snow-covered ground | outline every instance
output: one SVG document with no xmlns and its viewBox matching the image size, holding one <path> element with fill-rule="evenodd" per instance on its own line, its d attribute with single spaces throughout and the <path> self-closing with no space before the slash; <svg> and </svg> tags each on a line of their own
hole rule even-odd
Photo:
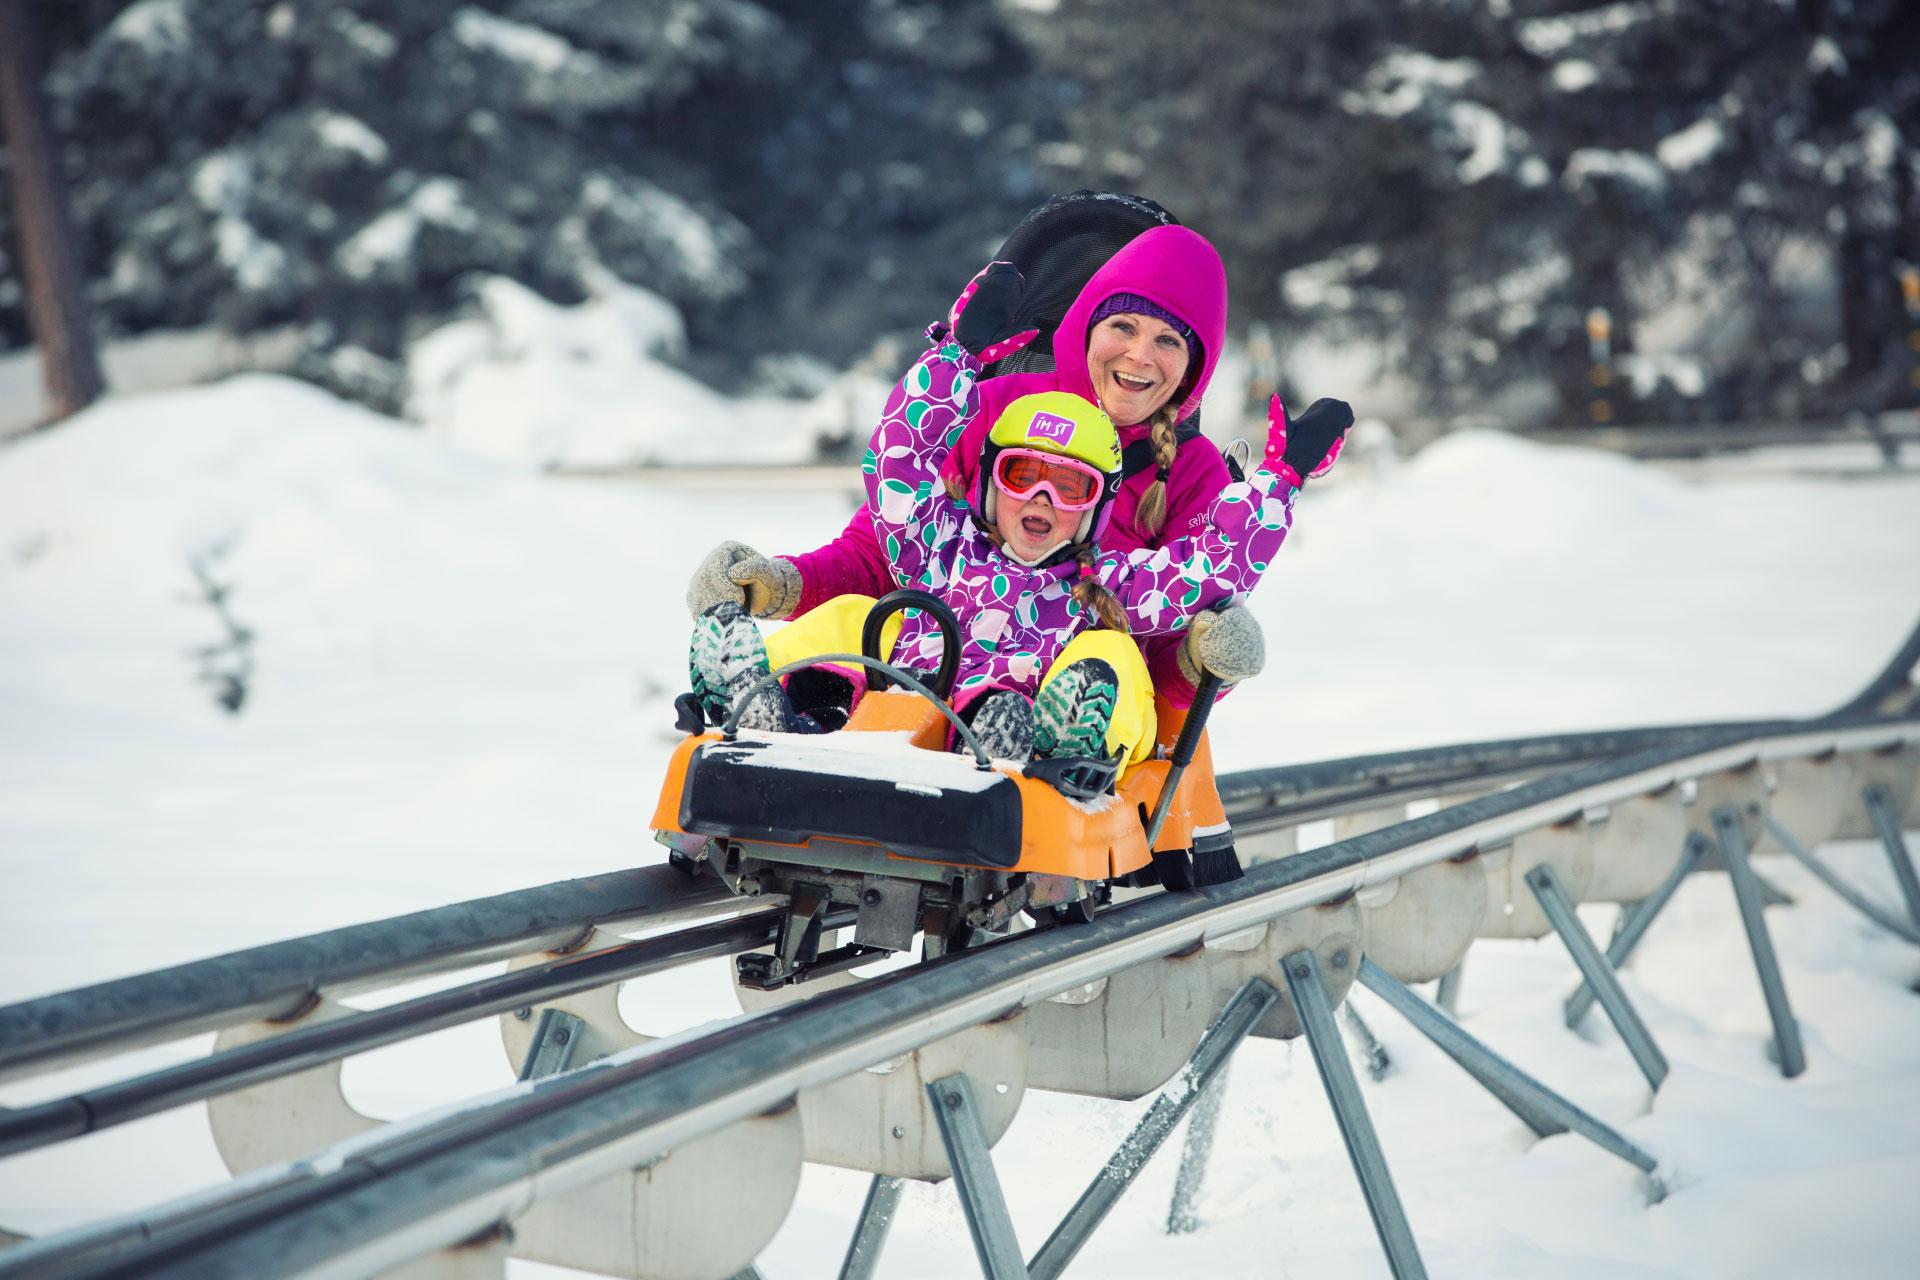
<svg viewBox="0 0 1920 1280">
<path fill-rule="evenodd" d="M 109 403 L 0 453 L 0 1003 L 341 924 L 656 859 L 645 827 L 672 736 L 669 702 L 684 680 L 682 586 L 695 557 L 723 536 L 775 551 L 817 546 L 851 511 L 853 489 L 781 493 L 543 477 L 538 449 L 502 461 L 280 379 L 258 376 Z M 1842 700 L 1880 666 L 1920 613 L 1920 478 L 1681 477 L 1615 457 L 1469 432 L 1370 475 L 1357 465 L 1305 496 L 1292 540 L 1253 602 L 1269 634 L 1270 672 L 1229 699 L 1216 720 L 1216 756 L 1230 769 L 1439 742 L 1586 727 L 1818 712 Z M 1538 1142 L 1365 994 L 1356 997 L 1400 1065 L 1366 1094 L 1431 1272 L 1502 1277 L 1908 1275 L 1920 1241 L 1910 1196 L 1920 1165 L 1920 953 L 1872 930 L 1788 864 L 1767 871 L 1800 901 L 1770 915 L 1809 1051 L 1806 1075 L 1782 1082 L 1763 1055 L 1766 1021 L 1723 879 L 1697 877 L 1653 931 L 1627 982 L 1675 1070 L 1654 1101 L 1611 1032 L 1567 1033 L 1556 1016 L 1573 969 L 1554 944 L 1479 943 L 1469 965 L 1463 1009 L 1471 1029 L 1663 1157 L 1674 1194 L 1649 1209 L 1632 1169 L 1574 1137 Z M 1341 1277 L 1385 1272 L 1305 1047 L 1257 1042 L 1236 1059 L 1199 1236 L 1160 1234 L 1174 1161 L 1163 1153 L 1078 1264 L 1090 1274 Z M 220 1180 L 201 1109 L 191 1108 L 0 1164 L 0 1227 L 38 1234 Z M 1040 1241 L 1142 1108 L 1033 1093 L 997 1155 L 1028 1250 Z M 368 1112 L 392 1117 L 511 1080 L 494 1028 L 481 1024 L 353 1060 L 347 1089 Z M 794 1213 L 759 1265 L 773 1279 L 831 1273 L 865 1188 L 859 1175 L 809 1167 Z M 978 1274 L 952 1190 L 912 1186 L 886 1252 L 883 1275 Z M 622 1004 L 645 1030 L 665 1031 L 727 1012 L 718 968 L 630 986 Z M 726 407 L 703 403 L 661 428 L 671 438 L 726 452 Z M 1883 855 L 1859 843 L 1828 852 L 1883 903 L 1900 902 Z M 14 1106 L 130 1070 L 125 1061 L 0 1090 Z M 205 1039 L 138 1055 L 143 1066 L 205 1051 Z M 238 716 L 215 701 L 244 683 Z"/>
</svg>

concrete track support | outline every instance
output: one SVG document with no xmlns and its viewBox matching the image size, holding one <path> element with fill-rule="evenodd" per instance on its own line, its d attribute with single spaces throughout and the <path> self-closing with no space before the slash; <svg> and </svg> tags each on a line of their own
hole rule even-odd
<svg viewBox="0 0 1920 1280">
<path fill-rule="evenodd" d="M 929 1044 L 883 1064 L 801 1092 L 798 1104 L 805 1134 L 805 1160 L 894 1177 L 937 1181 L 952 1176 L 947 1147 L 925 1089 L 928 1083 L 963 1071 L 975 1081 L 974 1106 L 990 1146 L 1010 1128 L 1028 1083 L 1029 1045 L 1026 1010 Z M 750 1012 L 863 981 L 855 975 L 841 972 L 768 992 L 735 986 L 742 1007 Z"/>
<path fill-rule="evenodd" d="M 778 1171 L 780 1122 L 750 1122 L 693 1142 L 647 1169 L 610 1178 L 576 1192 L 538 1202 L 503 1232 L 429 1256 L 392 1273 L 401 1280 L 499 1280 L 509 1255 L 650 1280 L 709 1280 L 734 1273 L 762 1248 L 786 1213 L 799 1177 L 798 1118 L 787 1123 L 789 1186 L 765 1198 L 743 1187 L 739 1234 L 727 1239 L 701 1239 L 698 1230 L 666 1227 L 700 1201 L 687 1190 L 709 1187 L 717 1169 L 730 1167 L 749 1152 Z M 342 1061 L 336 1061 L 207 1100 L 210 1129 L 225 1164 L 236 1175 L 300 1157 L 380 1126 L 348 1103 L 341 1089 Z M 270 1038 L 315 1021 L 349 1016 L 355 1011 L 323 999 L 297 1021 L 247 1023 L 219 1033 L 215 1052 Z M 595 1055 L 593 1030 L 582 1021 L 582 1030 L 567 1033 L 575 1066 Z M 537 1019 L 528 1019 L 522 1037 L 530 1049 Z M 550 1028 L 571 1023 L 564 1013 Z"/>
<path fill-rule="evenodd" d="M 745 1274 L 786 1215 L 799 1183 L 802 1136 L 798 1112 L 792 1105 L 689 1143 L 646 1167 L 558 1196 L 540 1199 L 513 1222 L 513 1256 L 602 1274 L 656 1280 L 728 1277 Z M 521 1080 L 537 1078 L 576 1067 L 649 1039 L 628 1029 L 617 1008 L 617 987 L 609 986 L 501 1020 L 508 1052 L 522 1055 Z M 729 1232 L 704 1231 L 703 1220 L 719 1187 L 728 1191 Z M 611 944 L 611 937 L 598 937 L 593 945 Z"/>
<path fill-rule="evenodd" d="M 1476 854 L 1423 867 L 1399 878 L 1368 887 L 1359 894 L 1367 953 L 1375 962 L 1407 983 L 1434 980 L 1457 966 L 1464 956 L 1486 911 L 1489 897 L 1485 869 Z M 1333 821 L 1335 839 L 1348 839 L 1405 821 L 1406 805 L 1341 816 Z"/>
<path fill-rule="evenodd" d="M 1833 834 L 1838 839 L 1870 839 L 1879 836 L 1872 815 L 1861 808 L 1855 799 L 1864 791 L 1877 785 L 1885 792 L 1893 812 L 1920 827 L 1920 747 L 1909 745 L 1884 750 L 1854 752 L 1850 757 L 1853 767 L 1851 795 Z"/>
<path fill-rule="evenodd" d="M 1766 774 L 1757 759 L 1746 765 L 1702 775 L 1695 779 L 1695 791 L 1689 814 L 1689 828 L 1718 841 L 1720 828 L 1717 816 L 1721 810 L 1731 811 L 1737 819 L 1748 849 L 1752 849 L 1764 833 L 1763 817 L 1769 802 Z M 1710 860 L 1709 869 L 1719 868 Z"/>
<path fill-rule="evenodd" d="M 360 1113 L 347 1102 L 341 1087 L 342 1061 L 334 1060 L 310 1069 L 207 1099 L 208 1119 L 215 1145 L 230 1172 L 236 1176 L 298 1157 L 379 1127 L 379 1122 Z M 263 1041 L 297 1028 L 352 1015 L 353 1010 L 323 997 L 297 1020 L 257 1021 L 223 1029 L 215 1039 L 214 1052 Z"/>
<path fill-rule="evenodd" d="M 347 1138 L 379 1128 L 379 1122 L 358 1112 L 346 1100 L 340 1086 L 342 1062 L 335 1060 L 299 1073 L 210 1098 L 206 1104 L 215 1147 L 234 1176 L 298 1158 Z M 389 1273 L 393 1280 L 504 1280 L 509 1234 L 497 1231 L 480 1240 L 433 1253 Z M 324 998 L 299 1018 L 280 1022 L 258 1021 L 225 1029 L 216 1036 L 214 1052 L 267 1039 L 305 1025 L 352 1015 L 356 1011 Z"/>
<path fill-rule="evenodd" d="M 1304 949 L 1314 952 L 1329 989 L 1330 1000 L 1343 1000 L 1355 977 L 1362 948 L 1361 912 L 1355 900 L 1350 900 L 1295 912 L 1205 948 L 1216 1008 L 1223 1008 L 1249 978 L 1269 979 L 1282 968 L 1285 957 Z M 1301 1018 L 1284 989 L 1251 1034 L 1266 1039 L 1293 1039 L 1302 1034 Z M 1250 949 L 1236 949 L 1241 941 L 1259 932 Z"/>
<path fill-rule="evenodd" d="M 1491 895 L 1483 858 L 1472 856 L 1439 862 L 1363 891 L 1359 896 L 1364 921 L 1367 952 L 1381 967 L 1407 983 L 1437 980 L 1460 965 L 1488 912 Z"/>
<path fill-rule="evenodd" d="M 1581 901 L 1632 903 L 1652 898 L 1669 878 L 1683 855 L 1690 820 L 1677 784 L 1646 795 L 1623 800 L 1587 815 L 1593 865 L 1592 878 Z"/>
<path fill-rule="evenodd" d="M 1902 812 L 1902 821 L 1905 829 L 1920 829 L 1920 744 L 1909 743 L 1904 750 L 1906 773 L 1909 783 L 1905 792 L 1906 799 Z"/>
<path fill-rule="evenodd" d="M 1856 803 L 1861 789 L 1855 753 L 1828 752 L 1820 755 L 1789 758 L 1772 763 L 1773 780 L 1762 836 L 1750 846 L 1756 855 L 1775 851 L 1775 827 L 1784 827 L 1809 849 L 1834 839 L 1848 816 L 1847 810 Z M 1792 852 L 1783 842 L 1777 846 Z"/>
<path fill-rule="evenodd" d="M 1431 865 L 1362 890 L 1356 897 L 1361 911 L 1365 954 L 1376 964 L 1406 981 L 1451 980 L 1455 987 L 1464 959 L 1489 909 L 1489 881 L 1483 860 L 1475 853 Z M 1378 1081 L 1391 1070 L 1391 1057 L 1352 1007 L 1342 1006 L 1342 1025 L 1365 1060 L 1370 1077 Z M 1405 820 L 1405 805 L 1336 818 L 1333 831 L 1337 839 L 1351 838 Z"/>
<path fill-rule="evenodd" d="M 1123 969 L 1094 985 L 1098 989 L 1046 1000 L 1030 1007 L 1025 1016 L 1029 1047 L 1026 1081 L 1028 1087 L 1122 1100 L 1138 1099 L 1162 1085 L 1183 1067 L 1219 1008 L 1205 948 Z"/>
<path fill-rule="evenodd" d="M 1584 900 L 1595 876 L 1592 842 L 1584 817 L 1576 815 L 1567 820 L 1520 834 L 1508 848 L 1486 851 L 1481 858 L 1489 886 L 1489 904 L 1478 930 L 1480 937 L 1539 939 L 1557 928 L 1540 899 L 1532 873 L 1543 866 L 1551 869 L 1554 880 L 1572 903 Z"/>
</svg>

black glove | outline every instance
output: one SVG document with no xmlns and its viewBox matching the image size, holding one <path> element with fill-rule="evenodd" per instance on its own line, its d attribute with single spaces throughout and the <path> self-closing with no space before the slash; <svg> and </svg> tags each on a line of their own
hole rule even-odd
<svg viewBox="0 0 1920 1280">
<path fill-rule="evenodd" d="M 1331 468 L 1344 443 L 1345 434 L 1354 421 L 1353 411 L 1345 401 L 1322 397 L 1287 423 L 1284 459 L 1302 479 L 1322 475 Z"/>
<path fill-rule="evenodd" d="M 985 364 L 989 364 L 1023 347 L 1037 335 L 1037 329 L 1022 326 L 1015 317 L 1024 291 L 1024 279 L 1016 267 L 1006 262 L 993 262 L 976 275 L 956 301 L 950 313 L 949 323 L 953 339 Z"/>
</svg>

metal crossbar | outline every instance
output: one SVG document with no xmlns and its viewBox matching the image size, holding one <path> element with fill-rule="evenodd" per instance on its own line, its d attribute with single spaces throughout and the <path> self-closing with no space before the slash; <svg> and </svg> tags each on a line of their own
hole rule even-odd
<svg viewBox="0 0 1920 1280">
<path fill-rule="evenodd" d="M 1192 1233 L 1200 1228 L 1201 1222 L 1195 1208 L 1204 1179 L 1224 1098 L 1227 1071 L 1224 1063 L 1210 1086 L 1201 1093 L 1192 1111 L 1183 1145 L 1165 1229 L 1171 1235 Z"/>
<path fill-rule="evenodd" d="M 1920 945 L 1920 929 L 1874 902 L 1841 878 L 1837 872 L 1804 846 L 1798 838 L 1769 814 L 1765 819 L 1768 830 L 1787 853 L 1843 900 L 1882 928 L 1915 945 Z"/>
<path fill-rule="evenodd" d="M 1425 1268 L 1348 1060 L 1320 976 L 1317 958 L 1310 949 L 1303 949 L 1284 958 L 1281 968 L 1311 1051 L 1395 1280 L 1425 1280 Z"/>
<path fill-rule="evenodd" d="M 879 1257 L 898 1207 L 903 1188 L 903 1179 L 876 1174 L 871 1181 L 838 1280 L 869 1280 L 875 1273 Z"/>
<path fill-rule="evenodd" d="M 1668 1063 L 1620 983 L 1618 977 L 1579 920 L 1572 903 L 1550 865 L 1540 864 L 1527 873 L 1526 882 L 1623 1040 L 1650 1087 L 1657 1092 L 1669 1071 Z"/>
<path fill-rule="evenodd" d="M 1775 1058 L 1784 1077 L 1798 1076 L 1806 1067 L 1801 1039 L 1765 920 L 1761 886 L 1749 863 L 1746 837 L 1738 812 L 1725 806 L 1714 811 L 1712 819 L 1733 888 L 1773 1027 Z"/>
<path fill-rule="evenodd" d="M 1899 816 L 1891 797 L 1884 786 L 1874 783 L 1863 789 L 1861 798 L 1873 827 L 1889 860 L 1908 910 L 1909 920 L 1920 926 L 1920 877 L 1906 847 Z"/>
<path fill-rule="evenodd" d="M 1652 1155 L 1496 1053 L 1441 1010 L 1370 961 L 1363 959 L 1358 979 L 1464 1069 L 1540 1137 L 1573 1131 L 1653 1176 L 1658 1162 Z M 1656 1178 L 1652 1190 L 1656 1200 L 1664 1197 L 1664 1189 Z"/>
<path fill-rule="evenodd" d="M 925 1087 L 948 1157 L 954 1181 L 984 1275 L 990 1280 L 1027 1280 L 1029 1275 L 993 1164 L 984 1126 L 968 1078 L 961 1072 L 930 1083 Z"/>
<path fill-rule="evenodd" d="M 1053 1280 L 1066 1268 L 1179 1122 L 1211 1089 L 1234 1052 L 1278 998 L 1275 988 L 1255 977 L 1243 984 L 1205 1033 L 1189 1061 L 1169 1090 L 1160 1095 L 1029 1263 L 1032 1280 Z"/>
</svg>

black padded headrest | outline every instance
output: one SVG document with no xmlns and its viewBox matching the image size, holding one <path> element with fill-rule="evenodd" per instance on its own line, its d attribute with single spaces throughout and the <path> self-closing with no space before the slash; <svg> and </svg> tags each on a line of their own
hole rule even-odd
<svg viewBox="0 0 1920 1280">
<path fill-rule="evenodd" d="M 1041 331 L 1029 346 L 987 369 L 987 376 L 1053 369 L 1052 338 L 1064 314 L 1094 273 L 1120 248 L 1153 226 L 1179 225 L 1178 219 L 1154 201 L 1141 196 L 1084 189 L 1048 198 L 1022 220 L 995 255 L 996 260 L 1012 261 L 1026 280 L 1018 320 Z"/>
</svg>

